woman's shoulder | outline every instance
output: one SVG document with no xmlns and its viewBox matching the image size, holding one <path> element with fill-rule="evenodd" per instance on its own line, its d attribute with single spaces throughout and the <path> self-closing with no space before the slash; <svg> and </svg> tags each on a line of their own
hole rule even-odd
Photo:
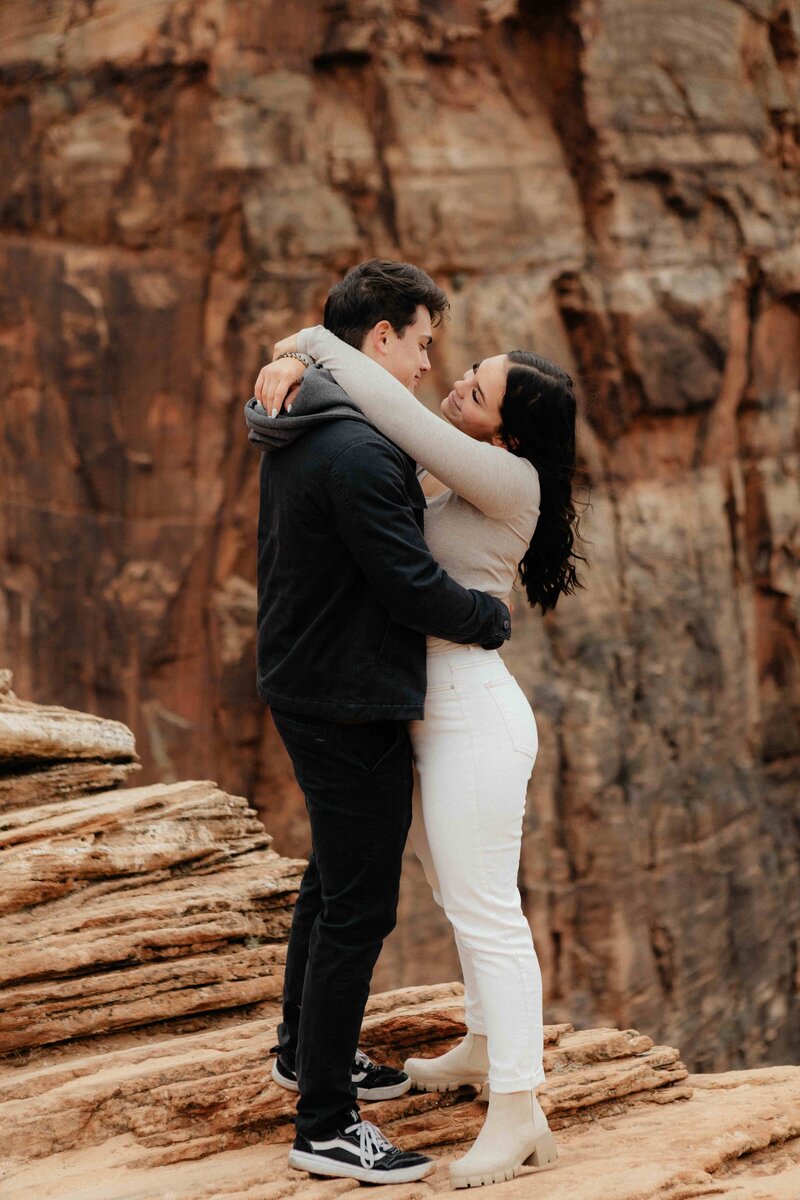
<svg viewBox="0 0 800 1200">
<path fill-rule="evenodd" d="M 514 469 L 521 484 L 520 495 L 527 502 L 524 507 L 534 507 L 538 512 L 541 496 L 539 474 L 533 463 L 527 458 L 507 452 L 508 456 L 515 464 Z"/>
</svg>

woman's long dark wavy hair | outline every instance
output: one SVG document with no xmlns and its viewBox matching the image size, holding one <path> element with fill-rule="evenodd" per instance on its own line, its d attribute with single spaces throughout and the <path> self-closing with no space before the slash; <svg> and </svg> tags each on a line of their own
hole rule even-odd
<svg viewBox="0 0 800 1200">
<path fill-rule="evenodd" d="M 507 356 L 510 362 L 501 410 L 501 437 L 511 452 L 529 460 L 538 472 L 541 492 L 540 513 L 532 541 L 519 567 L 521 579 L 531 606 L 539 604 L 543 612 L 554 609 L 560 596 L 570 594 L 583 585 L 576 574 L 576 562 L 589 562 L 573 548 L 578 529 L 578 519 L 572 497 L 572 485 L 576 470 L 576 407 L 572 378 L 549 360 L 526 351 L 512 351 Z"/>
</svg>

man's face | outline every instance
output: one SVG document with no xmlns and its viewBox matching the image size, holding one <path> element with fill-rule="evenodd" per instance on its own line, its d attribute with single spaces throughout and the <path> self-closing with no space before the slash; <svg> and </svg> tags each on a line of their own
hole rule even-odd
<svg viewBox="0 0 800 1200">
<path fill-rule="evenodd" d="M 388 321 L 380 321 L 367 335 L 361 350 L 381 365 L 400 382 L 410 390 L 415 391 L 424 373 L 430 370 L 428 349 L 432 342 L 432 328 L 430 312 L 423 306 L 417 306 L 415 320 L 405 328 L 399 337 Z"/>
</svg>

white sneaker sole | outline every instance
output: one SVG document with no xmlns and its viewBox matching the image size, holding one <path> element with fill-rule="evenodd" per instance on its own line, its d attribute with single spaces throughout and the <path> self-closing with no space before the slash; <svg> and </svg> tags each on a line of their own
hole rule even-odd
<svg viewBox="0 0 800 1200">
<path fill-rule="evenodd" d="M 401 1083 L 380 1088 L 365 1089 L 357 1086 L 357 1098 L 367 1102 L 400 1097 L 408 1092 L 412 1086 L 412 1082 L 409 1077 Z"/>
<path fill-rule="evenodd" d="M 396 1098 L 402 1096 L 411 1089 L 412 1079 L 408 1078 L 401 1083 L 378 1088 L 368 1089 L 357 1087 L 357 1098 L 368 1102 Z M 272 1079 L 280 1086 L 294 1093 L 299 1093 L 298 1083 L 281 1074 L 276 1058 L 272 1067 Z"/>
<path fill-rule="evenodd" d="M 319 1156 L 292 1149 L 289 1154 L 288 1162 L 290 1167 L 316 1175 L 350 1178 L 366 1183 L 383 1184 L 410 1183 L 422 1179 L 434 1169 L 435 1163 L 431 1161 L 414 1166 L 392 1171 L 380 1171 L 324 1159 Z"/>
<path fill-rule="evenodd" d="M 285 1089 L 295 1093 L 299 1093 L 299 1088 L 296 1082 L 282 1075 L 279 1068 L 277 1058 L 273 1064 L 271 1073 L 273 1081 Z"/>
</svg>

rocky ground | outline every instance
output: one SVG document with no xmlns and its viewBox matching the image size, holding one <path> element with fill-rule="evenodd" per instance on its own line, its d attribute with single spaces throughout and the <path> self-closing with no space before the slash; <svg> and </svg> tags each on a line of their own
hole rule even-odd
<svg viewBox="0 0 800 1200">
<path fill-rule="evenodd" d="M 286 1167 L 294 1099 L 270 1079 L 287 926 L 303 863 L 276 855 L 251 805 L 205 781 L 124 789 L 117 786 L 137 765 L 133 737 L 125 726 L 77 712 L 19 701 L 7 671 L 0 676 L 0 949 L 0 1195 L 5 1200 L 253 1200 L 340 1195 L 355 1190 L 347 1181 L 315 1181 Z M 498 1187 L 496 1195 L 568 1200 L 683 1200 L 712 1194 L 738 1200 L 796 1200 L 800 1186 L 800 1067 L 689 1076 L 677 1050 L 633 1029 L 585 1028 L 564 1023 L 546 1027 L 546 1084 L 539 1094 L 561 1149 L 557 1164 Z M 438 1164 L 424 1183 L 387 1189 L 387 1199 L 410 1200 L 449 1190 L 447 1164 L 477 1134 L 486 1108 L 467 1087 L 452 1095 L 412 1095 L 370 1106 L 368 1115 L 401 1144 L 430 1150 Z M 434 1055 L 449 1047 L 464 1031 L 461 985 L 441 984 L 372 995 L 361 1041 L 366 1051 L 398 1065 L 409 1054 Z"/>
</svg>

